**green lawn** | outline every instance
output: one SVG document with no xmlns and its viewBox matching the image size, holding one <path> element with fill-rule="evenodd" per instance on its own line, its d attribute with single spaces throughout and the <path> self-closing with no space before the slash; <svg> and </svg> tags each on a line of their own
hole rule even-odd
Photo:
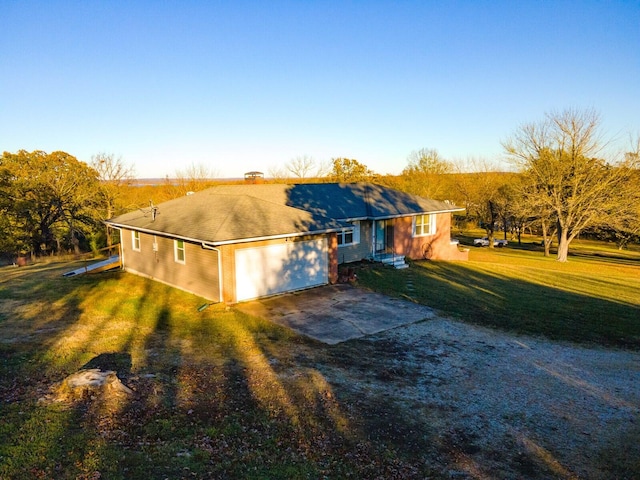
<svg viewBox="0 0 640 480">
<path fill-rule="evenodd" d="M 388 451 L 352 434 L 354 423 L 341 412 L 328 384 L 310 370 L 283 382 L 275 373 L 292 365 L 295 356 L 318 345 L 273 324 L 215 304 L 199 313 L 203 299 L 146 279 L 120 272 L 67 278 L 60 276 L 72 266 L 54 264 L 0 268 L 0 479 L 74 478 L 144 479 L 185 478 L 319 478 L 325 470 L 341 476 L 349 471 L 366 473 Z M 117 404 L 86 401 L 72 405 L 38 402 L 55 382 L 84 367 L 112 368 L 135 393 L 130 401 Z M 361 442 L 365 451 L 359 458 L 343 458 Z M 398 462 L 395 454 L 381 464 Z"/>
<path fill-rule="evenodd" d="M 556 339 L 583 342 L 594 342 L 606 345 L 640 348 L 640 254 L 636 252 L 622 252 L 609 248 L 595 248 L 591 242 L 587 242 L 575 251 L 569 262 L 560 263 L 528 247 L 518 248 L 515 244 L 505 248 L 470 248 L 469 262 L 414 262 L 410 269 L 399 270 L 364 264 L 358 271 L 359 284 L 369 288 L 397 296 L 409 297 L 415 301 L 432 307 L 444 315 L 475 324 L 500 328 L 521 333 L 543 335 Z"/>
<path fill-rule="evenodd" d="M 387 347 L 356 342 L 330 347 L 299 336 L 289 330 L 218 304 L 199 312 L 203 299 L 146 279 L 119 272 L 64 278 L 60 275 L 74 265 L 53 263 L 0 268 L 0 479 L 40 479 L 287 478 L 437 478 L 421 454 L 437 439 L 394 416 L 393 398 L 368 397 L 328 383 L 318 367 L 345 368 L 345 361 L 366 369 L 372 358 L 383 358 Z M 417 262 L 404 271 L 363 265 L 358 271 L 361 285 L 424 303 L 447 315 L 477 324 L 568 340 L 640 348 L 640 268 L 637 257 L 583 255 L 562 265 L 537 253 L 509 248 L 497 250 L 472 249 L 469 263 Z M 112 369 L 135 393 L 128 401 L 114 403 L 89 400 L 68 405 L 41 401 L 54 383 L 84 367 Z"/>
</svg>

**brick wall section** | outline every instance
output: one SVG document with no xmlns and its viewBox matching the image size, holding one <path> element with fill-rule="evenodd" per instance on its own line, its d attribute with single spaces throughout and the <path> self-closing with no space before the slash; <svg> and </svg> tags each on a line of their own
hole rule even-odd
<svg viewBox="0 0 640 480">
<path fill-rule="evenodd" d="M 140 233 L 140 252 L 132 249 L 132 234 L 130 230 L 123 229 L 121 242 L 126 271 L 144 276 L 192 293 L 213 301 L 219 301 L 218 264 L 218 255 L 215 251 L 203 249 L 200 244 L 185 242 L 185 264 L 176 263 L 175 259 L 173 239 L 155 235 Z M 157 245 L 157 252 L 153 248 L 154 241 Z"/>
<path fill-rule="evenodd" d="M 328 238 L 328 258 L 329 266 L 328 264 L 329 274 L 329 283 L 333 284 L 337 283 L 339 274 L 338 273 L 338 258 L 339 252 L 336 233 L 331 233 Z"/>
<path fill-rule="evenodd" d="M 394 249 L 396 254 L 405 256 L 411 259 L 426 259 L 452 261 L 457 260 L 461 261 L 468 260 L 468 250 L 461 251 L 456 244 L 451 244 L 450 234 L 451 226 L 451 213 L 436 214 L 436 231 L 434 235 L 423 236 L 419 237 L 413 237 L 412 232 L 413 228 L 412 221 L 412 217 L 407 217 L 395 219 L 394 224 Z"/>
<path fill-rule="evenodd" d="M 236 299 L 236 293 L 235 258 L 235 245 L 224 245 L 220 247 L 222 261 L 223 291 L 223 302 L 228 303 L 235 303 Z"/>
</svg>

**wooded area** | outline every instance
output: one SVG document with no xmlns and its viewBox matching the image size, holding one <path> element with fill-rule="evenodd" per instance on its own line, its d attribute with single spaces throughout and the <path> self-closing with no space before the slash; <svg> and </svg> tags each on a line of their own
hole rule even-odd
<svg viewBox="0 0 640 480">
<path fill-rule="evenodd" d="M 452 161 L 442 158 L 436 150 L 424 148 L 410 153 L 401 175 L 380 175 L 356 159 L 338 157 L 322 164 L 307 156 L 297 157 L 273 171 L 267 182 L 373 182 L 422 196 L 450 202 L 466 209 L 464 216 L 455 217 L 459 229 L 483 227 L 490 240 L 499 235 L 517 239 L 526 231 L 541 235 L 547 256 L 554 240 L 558 242 L 557 259 L 566 262 L 571 241 L 581 234 L 614 242 L 621 248 L 640 241 L 640 136 L 617 158 L 603 158 L 607 142 L 599 133 L 600 119 L 594 111 L 567 111 L 549 114 L 540 122 L 523 124 L 502 144 L 515 169 L 507 172 L 486 160 Z M 95 251 L 118 240 L 104 227 L 103 220 L 134 209 L 139 209 L 222 183 L 215 179 L 215 168 L 193 164 L 157 185 L 140 185 L 134 179 L 134 168 L 112 154 L 97 153 L 88 164 L 65 152 L 20 151 L 14 153 L 4 152 L 0 158 L 0 254 L 7 259 Z"/>
</svg>

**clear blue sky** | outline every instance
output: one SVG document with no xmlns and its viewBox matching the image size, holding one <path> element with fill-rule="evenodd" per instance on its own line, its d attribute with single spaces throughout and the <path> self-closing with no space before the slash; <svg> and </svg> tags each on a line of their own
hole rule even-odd
<svg viewBox="0 0 640 480">
<path fill-rule="evenodd" d="M 206 165 L 225 177 L 237 177 L 250 170 L 265 171 L 304 154 L 322 162 L 339 156 L 357 159 L 379 173 L 400 173 L 413 149 L 435 148 L 447 159 L 478 157 L 495 160 L 503 154 L 500 144 L 520 123 L 542 119 L 545 112 L 570 108 L 594 108 L 602 115 L 604 132 L 626 143 L 629 133 L 640 133 L 640 1 L 289 1 L 79 1 L 73 2 L 0 0 L 0 151 L 63 150 L 86 162 L 98 152 L 113 153 L 134 166 L 138 177 L 165 177 L 190 164 Z"/>
</svg>

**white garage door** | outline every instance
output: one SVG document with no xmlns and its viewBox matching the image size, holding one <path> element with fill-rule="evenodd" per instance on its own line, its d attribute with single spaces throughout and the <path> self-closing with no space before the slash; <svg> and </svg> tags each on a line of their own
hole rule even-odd
<svg viewBox="0 0 640 480">
<path fill-rule="evenodd" d="M 236 278 L 236 293 L 238 301 L 246 300 L 296 290 L 328 283 L 328 267 L 327 242 L 325 238 L 315 240 L 295 242 L 291 241 L 281 244 L 235 250 Z"/>
</svg>

